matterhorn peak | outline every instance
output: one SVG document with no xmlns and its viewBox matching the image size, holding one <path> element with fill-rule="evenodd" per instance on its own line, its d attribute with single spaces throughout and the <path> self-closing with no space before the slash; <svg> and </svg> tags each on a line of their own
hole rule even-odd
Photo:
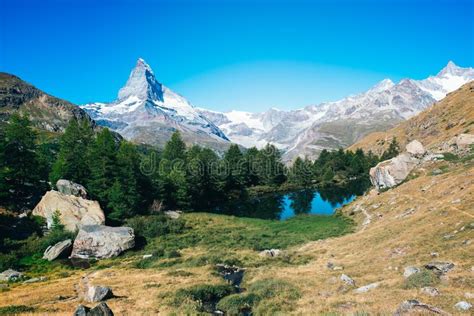
<svg viewBox="0 0 474 316">
<path fill-rule="evenodd" d="M 118 99 L 122 101 L 131 97 L 135 97 L 141 100 L 159 101 L 163 102 L 163 88 L 161 84 L 156 79 L 152 69 L 142 58 L 138 58 L 136 65 L 131 72 L 127 82 L 125 86 L 121 88 L 118 94 Z"/>
<path fill-rule="evenodd" d="M 453 61 L 449 61 L 447 65 L 438 73 L 438 76 L 442 76 L 447 74 L 454 75 L 461 75 L 461 71 L 462 73 L 464 69 L 457 66 Z"/>
</svg>

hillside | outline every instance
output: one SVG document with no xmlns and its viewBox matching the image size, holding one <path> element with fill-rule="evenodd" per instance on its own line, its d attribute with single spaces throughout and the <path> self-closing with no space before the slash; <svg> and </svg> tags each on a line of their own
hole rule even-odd
<svg viewBox="0 0 474 316">
<path fill-rule="evenodd" d="M 27 113 L 36 128 L 50 132 L 63 132 L 69 122 L 72 118 L 89 120 L 93 122 L 86 112 L 70 102 L 49 95 L 17 77 L 7 73 L 0 73 L 0 122 L 2 123 L 8 120 L 11 113 L 16 112 Z"/>
<path fill-rule="evenodd" d="M 241 294 L 230 295 L 221 305 L 231 310 L 252 311 L 257 315 L 270 315 L 278 312 L 297 315 L 392 315 L 405 300 L 417 300 L 428 305 L 412 311 L 419 315 L 430 314 L 426 308 L 437 308 L 438 314 L 469 315 L 469 311 L 461 312 L 454 305 L 461 301 L 473 303 L 474 203 L 474 151 L 445 159 L 425 162 L 418 166 L 404 182 L 389 190 L 379 193 L 372 190 L 341 209 L 340 213 L 355 223 L 354 232 L 341 236 L 340 227 L 319 226 L 308 226 L 312 220 L 318 223 L 317 217 L 304 217 L 288 222 L 268 222 L 229 216 L 195 213 L 182 215 L 188 229 L 185 234 L 170 234 L 157 237 L 143 249 L 139 249 L 113 259 L 99 261 L 86 270 L 67 268 L 58 264 L 39 266 L 33 276 L 48 275 L 48 280 L 31 284 L 12 284 L 0 297 L 0 306 L 23 304 L 32 307 L 37 314 L 59 315 L 72 314 L 76 306 L 82 302 L 76 295 L 85 277 L 93 284 L 111 286 L 116 296 L 106 302 L 116 314 L 148 315 L 153 314 L 197 314 L 204 304 L 199 298 L 219 296 L 228 289 L 216 270 L 216 263 L 236 264 L 245 269 Z M 429 148 L 437 149 L 448 139 L 467 128 L 464 122 L 472 122 L 472 104 L 473 84 L 468 84 L 434 107 L 387 133 L 398 137 L 405 143 L 403 128 L 407 128 L 406 139 L 418 139 Z M 415 277 L 404 278 L 405 268 L 414 267 L 421 269 L 426 265 L 437 262 L 455 265 L 437 273 L 426 270 Z M 261 257 L 256 249 L 272 247 L 283 248 L 283 255 L 271 258 Z M 161 251 L 161 255 L 143 260 L 143 255 Z M 349 276 L 353 283 L 341 280 L 342 273 Z M 297 235 L 307 231 L 308 227 L 312 227 L 311 236 Z M 370 289 L 355 290 L 366 285 L 372 285 Z M 450 121 L 455 125 L 446 130 Z M 420 127 L 430 122 L 427 128 Z"/>
<path fill-rule="evenodd" d="M 454 137 L 462 133 L 474 133 L 474 81 L 464 85 L 456 91 L 449 94 L 442 100 L 438 102 L 418 115 L 408 120 L 401 123 L 394 128 L 384 132 L 377 132 L 370 134 L 348 148 L 352 150 L 360 148 L 366 151 L 371 150 L 375 153 L 380 154 L 387 148 L 392 138 L 396 137 L 402 148 L 410 141 L 416 139 L 423 143 L 426 148 L 439 152 L 445 151 L 447 143 Z"/>
</svg>

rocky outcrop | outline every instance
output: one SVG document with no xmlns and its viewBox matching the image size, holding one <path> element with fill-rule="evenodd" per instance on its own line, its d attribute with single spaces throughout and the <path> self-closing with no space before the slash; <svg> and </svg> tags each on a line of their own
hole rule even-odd
<svg viewBox="0 0 474 316">
<path fill-rule="evenodd" d="M 407 278 L 413 275 L 421 272 L 421 269 L 417 267 L 411 266 L 409 266 L 404 268 L 404 272 L 403 274 L 404 278 Z"/>
<path fill-rule="evenodd" d="M 437 274 L 440 275 L 444 274 L 448 272 L 454 268 L 455 266 L 453 263 L 449 262 L 432 262 L 425 265 L 425 267 L 426 269 L 431 270 Z"/>
<path fill-rule="evenodd" d="M 340 276 L 340 280 L 346 284 L 346 285 L 351 286 L 355 286 L 355 282 L 352 278 L 345 274 L 343 274 Z"/>
<path fill-rule="evenodd" d="M 441 315 L 451 315 L 446 312 L 438 308 L 421 302 L 417 300 L 405 300 L 399 307 L 396 311 L 395 310 L 394 316 L 398 316 L 407 315 L 411 313 L 417 313 L 415 312 L 424 313 L 428 312 L 431 313 Z"/>
<path fill-rule="evenodd" d="M 85 259 L 92 258 L 101 259 L 114 257 L 126 250 L 134 247 L 135 243 L 134 238 L 135 238 L 133 229 L 128 227 L 111 227 L 99 225 L 88 225 L 81 228 L 74 242 L 71 257 L 74 258 L 81 258 Z"/>
<path fill-rule="evenodd" d="M 73 232 L 85 225 L 101 225 L 105 223 L 105 216 L 98 202 L 84 199 L 84 198 L 71 195 L 67 195 L 53 190 L 46 193 L 33 211 L 33 215 L 44 217 L 46 219 L 48 228 L 52 226 L 54 212 L 59 212 L 60 220 L 65 227 L 65 229 Z"/>
<path fill-rule="evenodd" d="M 87 192 L 84 186 L 81 185 L 68 180 L 67 180 L 62 179 L 58 180 L 56 184 L 56 189 L 57 187 L 58 191 L 66 195 L 71 195 L 79 197 L 82 197 L 83 199 L 87 199 Z"/>
<path fill-rule="evenodd" d="M 381 162 L 374 167 L 370 169 L 370 179 L 372 183 L 379 191 L 399 184 L 404 180 L 420 161 L 426 153 L 426 151 L 421 143 L 415 140 L 406 145 L 407 151 L 391 159 Z"/>
<path fill-rule="evenodd" d="M 259 254 L 259 256 L 264 257 L 277 257 L 281 255 L 281 250 L 277 249 L 268 249 L 261 251 Z"/>
<path fill-rule="evenodd" d="M 97 305 L 93 308 L 92 309 L 86 306 L 82 305 L 82 304 L 77 307 L 73 315 L 74 316 L 113 316 L 114 314 L 107 304 L 105 302 L 101 302 L 101 303 Z"/>
<path fill-rule="evenodd" d="M 63 241 L 59 242 L 52 246 L 48 246 L 44 253 L 43 258 L 49 261 L 52 261 L 60 257 L 67 257 L 68 254 L 71 249 L 72 243 L 72 239 L 68 239 Z"/>
<path fill-rule="evenodd" d="M 368 292 L 369 291 L 376 288 L 380 285 L 380 282 L 376 282 L 358 288 L 354 290 L 354 292 L 359 294 Z"/>
</svg>

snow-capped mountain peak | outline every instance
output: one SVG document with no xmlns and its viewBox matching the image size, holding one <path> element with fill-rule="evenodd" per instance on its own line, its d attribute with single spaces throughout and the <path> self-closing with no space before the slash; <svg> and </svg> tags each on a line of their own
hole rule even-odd
<svg viewBox="0 0 474 316">
<path fill-rule="evenodd" d="M 378 92 L 383 91 L 389 89 L 395 85 L 393 81 L 387 78 L 388 79 L 384 79 L 378 83 L 369 90 L 369 92 Z"/>
<path fill-rule="evenodd" d="M 198 112 L 188 100 L 166 87 L 157 80 L 152 69 L 143 59 L 139 58 L 131 72 L 125 86 L 119 90 L 117 101 L 109 103 L 97 103 L 87 104 L 82 106 L 98 123 L 109 127 L 122 134 L 125 138 L 153 144 L 161 144 L 167 140 L 173 131 L 178 130 L 182 132 L 183 136 L 189 143 L 194 143 L 198 138 L 203 143 L 211 144 L 217 142 L 228 142 L 227 138 L 222 131 L 202 114 Z"/>
<path fill-rule="evenodd" d="M 125 86 L 121 88 L 118 94 L 118 100 L 125 100 L 133 96 L 138 98 L 141 100 L 163 101 L 163 91 L 162 84 L 157 81 L 153 72 L 150 66 L 141 58 L 139 58 L 134 69 L 132 71 Z"/>
</svg>

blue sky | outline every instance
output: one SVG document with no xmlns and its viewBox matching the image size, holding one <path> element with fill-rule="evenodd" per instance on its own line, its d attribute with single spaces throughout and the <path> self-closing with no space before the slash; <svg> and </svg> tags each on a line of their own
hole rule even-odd
<svg viewBox="0 0 474 316">
<path fill-rule="evenodd" d="M 394 1 L 371 0 L 355 1 L 269 1 L 263 0 L 179 1 L 90 1 L 46 0 L 40 1 L 0 0 L 0 70 L 15 74 L 49 93 L 79 104 L 94 101 L 111 101 L 125 82 L 138 57 L 142 57 L 152 66 L 159 81 L 186 97 L 195 105 L 223 111 L 233 109 L 260 111 L 272 107 L 287 109 L 333 100 L 365 90 L 387 76 L 395 81 L 405 77 L 419 79 L 438 72 L 450 60 L 461 66 L 474 66 L 474 1 Z"/>
</svg>

